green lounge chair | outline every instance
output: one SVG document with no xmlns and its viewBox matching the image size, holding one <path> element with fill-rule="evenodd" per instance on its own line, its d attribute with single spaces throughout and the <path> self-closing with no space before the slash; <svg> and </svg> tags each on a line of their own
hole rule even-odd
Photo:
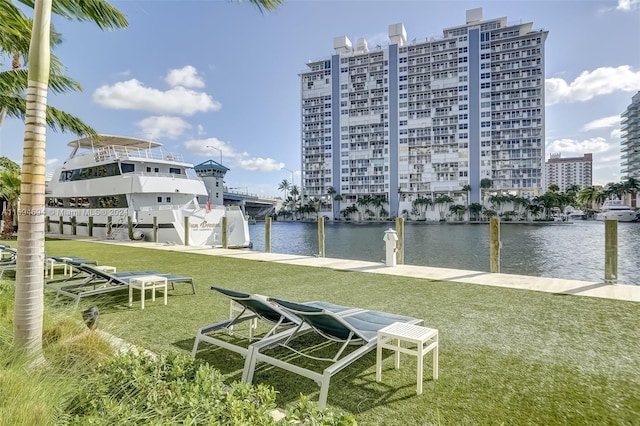
<svg viewBox="0 0 640 426">
<path fill-rule="evenodd" d="M 195 294 L 195 288 L 193 278 L 179 275 L 161 273 L 156 271 L 133 271 L 113 273 L 106 272 L 91 265 L 81 263 L 69 262 L 73 267 L 73 275 L 66 278 L 50 280 L 45 283 L 45 288 L 57 292 L 56 299 L 61 295 L 66 296 L 74 300 L 77 307 L 81 298 L 89 296 L 123 290 L 128 290 L 130 279 L 144 275 L 157 275 L 166 277 L 168 284 L 171 284 L 173 289 L 175 283 L 187 283 L 191 285 L 193 293 Z"/>
<path fill-rule="evenodd" d="M 237 304 L 241 309 L 227 319 L 199 328 L 196 333 L 196 337 L 192 351 L 192 357 L 195 358 L 200 342 L 206 342 L 216 346 L 225 348 L 246 357 L 249 350 L 248 344 L 267 338 L 277 333 L 281 329 L 290 328 L 301 324 L 303 322 L 297 316 L 268 301 L 267 297 L 213 286 L 210 288 L 227 297 Z M 309 305 L 339 313 L 353 310 L 351 308 L 326 302 L 308 302 Z M 218 337 L 221 332 L 242 337 L 244 341 L 248 341 L 247 345 L 236 344 Z M 251 321 L 247 337 L 240 334 L 233 327 L 246 321 Z M 269 330 L 258 336 L 252 335 L 257 327 L 258 320 L 267 326 Z"/>
<path fill-rule="evenodd" d="M 424 320 L 384 312 L 359 309 L 353 309 L 348 313 L 340 315 L 323 308 L 273 298 L 269 300 L 302 320 L 300 324 L 290 332 L 280 333 L 250 345 L 243 373 L 243 382 L 252 383 L 256 364 L 262 362 L 284 369 L 315 381 L 320 387 L 319 408 L 323 409 L 326 405 L 331 377 L 376 348 L 377 342 L 377 331 L 393 323 L 422 324 Z M 335 355 L 329 358 L 321 358 L 314 356 L 304 347 L 294 347 L 294 340 L 301 335 L 310 332 L 311 330 L 326 341 L 341 343 Z M 278 357 L 267 354 L 266 351 L 275 347 L 284 347 L 290 352 L 314 360 L 331 362 L 321 373 L 290 362 L 293 357 Z M 359 348 L 343 356 L 346 347 L 351 344 L 359 345 Z"/>
</svg>

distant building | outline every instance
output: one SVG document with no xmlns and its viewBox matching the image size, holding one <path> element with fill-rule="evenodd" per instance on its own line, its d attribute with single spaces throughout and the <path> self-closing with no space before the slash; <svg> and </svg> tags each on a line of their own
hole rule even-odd
<svg viewBox="0 0 640 426">
<path fill-rule="evenodd" d="M 545 171 L 547 187 L 546 191 L 550 185 L 554 184 L 558 185 L 560 192 L 565 192 L 570 186 L 577 185 L 582 189 L 592 186 L 593 168 L 592 154 L 588 153 L 581 157 L 573 157 L 561 158 L 561 153 L 552 153 L 545 166 Z"/>
<path fill-rule="evenodd" d="M 327 200 L 329 187 L 341 201 L 333 203 L 333 217 L 338 217 L 340 209 L 355 204 L 361 196 L 382 197 L 388 201 L 389 216 L 396 216 L 405 209 L 411 210 L 411 202 L 420 197 L 434 198 L 442 194 L 457 195 L 461 204 L 466 197 L 463 186 L 470 185 L 468 203 L 480 202 L 482 179 L 490 179 L 495 190 L 514 191 L 524 196 L 534 196 L 544 192 L 545 126 L 544 84 L 545 80 L 545 43 L 548 31 L 534 29 L 532 23 L 510 23 L 506 17 L 483 19 L 481 9 L 467 10 L 465 24 L 443 29 L 441 36 L 408 40 L 403 23 L 388 26 L 389 45 L 369 48 L 365 39 L 358 39 L 355 45 L 345 36 L 334 38 L 334 54 L 330 57 L 307 62 L 307 71 L 300 73 L 301 107 L 302 194 Z"/>
<path fill-rule="evenodd" d="M 621 116 L 621 135 L 622 139 L 621 144 L 621 167 L 622 175 L 625 179 L 634 178 L 640 181 L 640 91 L 632 97 L 632 102 Z"/>
</svg>

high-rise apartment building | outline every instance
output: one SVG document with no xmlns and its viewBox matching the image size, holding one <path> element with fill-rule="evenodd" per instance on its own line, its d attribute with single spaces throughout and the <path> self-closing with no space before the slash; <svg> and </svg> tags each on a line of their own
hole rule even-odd
<svg viewBox="0 0 640 426">
<path fill-rule="evenodd" d="M 546 191 L 550 185 L 554 184 L 558 185 L 560 192 L 566 192 L 566 190 L 574 185 L 578 186 L 582 189 L 592 186 L 593 170 L 593 162 L 591 153 L 584 154 L 583 157 L 572 157 L 562 158 L 560 153 L 551 154 L 550 159 L 546 162 L 545 171 L 546 177 L 545 181 L 547 186 Z"/>
<path fill-rule="evenodd" d="M 634 178 L 640 181 L 640 91 L 632 97 L 632 102 L 621 116 L 621 135 L 622 139 L 621 143 L 622 171 L 622 175 L 625 179 Z"/>
<path fill-rule="evenodd" d="M 347 37 L 334 38 L 335 54 L 328 58 L 308 62 L 308 70 L 301 73 L 301 105 L 302 191 L 305 196 L 326 198 L 329 190 L 341 196 L 341 201 L 334 203 L 334 217 L 338 217 L 339 210 L 354 203 L 364 194 L 387 198 L 390 216 L 396 216 L 418 197 L 435 197 L 441 194 L 464 194 L 462 186 L 470 185 L 469 202 L 481 202 L 481 180 L 490 179 L 493 189 L 516 192 L 524 196 L 538 195 L 544 189 L 544 116 L 544 50 L 547 31 L 533 29 L 532 23 L 508 23 L 506 17 L 482 20 L 482 8 L 466 12 L 466 24 L 444 29 L 442 37 L 408 41 L 403 24 L 389 25 L 389 45 L 369 48 L 365 39 L 358 39 L 355 48 Z"/>
</svg>

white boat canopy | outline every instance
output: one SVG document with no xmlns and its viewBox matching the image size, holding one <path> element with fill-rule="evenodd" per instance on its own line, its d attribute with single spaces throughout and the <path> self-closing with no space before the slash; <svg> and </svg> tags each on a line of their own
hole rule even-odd
<svg viewBox="0 0 640 426">
<path fill-rule="evenodd" d="M 92 149 L 108 147 L 109 146 L 121 146 L 131 148 L 149 149 L 162 146 L 162 143 L 152 141 L 138 138 L 100 134 L 96 137 L 89 136 L 69 142 L 68 146 L 76 148 Z"/>
</svg>

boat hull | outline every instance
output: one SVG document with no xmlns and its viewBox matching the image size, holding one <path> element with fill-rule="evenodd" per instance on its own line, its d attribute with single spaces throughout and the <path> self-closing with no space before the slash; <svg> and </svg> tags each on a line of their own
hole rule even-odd
<svg viewBox="0 0 640 426">
<path fill-rule="evenodd" d="M 610 211 L 606 212 L 601 212 L 596 215 L 596 220 L 602 221 L 612 219 L 618 220 L 620 222 L 635 222 L 639 220 L 637 212 L 631 211 Z"/>
<path fill-rule="evenodd" d="M 251 246 L 247 221 L 239 208 L 230 208 L 218 207 L 209 210 L 202 208 L 143 208 L 139 210 L 119 209 L 47 208 L 46 212 L 49 222 L 46 233 L 53 234 L 73 235 L 118 240 L 135 240 L 184 245 L 238 248 Z M 226 217 L 226 236 L 223 235 L 223 221 Z M 222 239 L 226 237 L 226 244 Z"/>
</svg>

